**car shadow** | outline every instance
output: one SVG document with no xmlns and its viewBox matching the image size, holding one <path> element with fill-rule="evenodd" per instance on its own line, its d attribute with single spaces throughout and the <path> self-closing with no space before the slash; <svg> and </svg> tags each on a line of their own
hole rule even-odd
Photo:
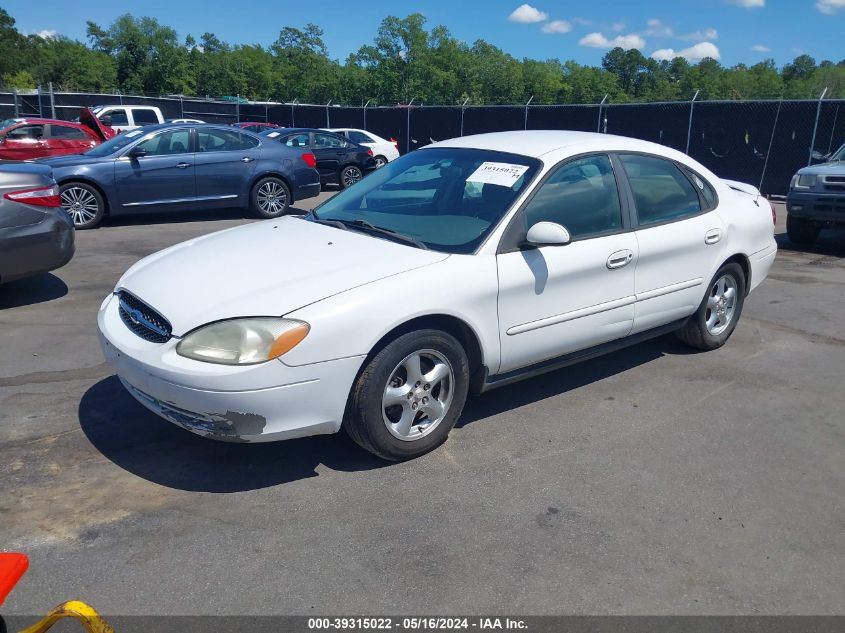
<svg viewBox="0 0 845 633">
<path fill-rule="evenodd" d="M 260 489 L 317 476 L 316 468 L 321 465 L 336 471 L 353 472 L 381 468 L 391 465 L 370 455 L 356 445 L 343 433 L 277 442 L 245 444 L 220 442 L 197 436 L 160 418 L 135 401 L 114 375 L 95 384 L 83 395 L 78 410 L 80 425 L 87 438 L 98 451 L 119 467 L 141 478 L 170 488 L 188 491 L 227 493 Z M 665 355 L 696 353 L 670 337 L 660 338 L 596 359 L 499 389 L 470 400 L 457 426 L 462 427 L 514 408 L 561 394 L 652 361 Z"/>
<path fill-rule="evenodd" d="M 102 227 L 137 226 L 168 223 L 172 224 L 209 221 L 232 220 L 260 220 L 261 218 L 244 209 L 221 209 L 217 210 L 204 210 L 172 212 L 143 213 L 105 217 L 100 225 L 92 230 Z M 303 215 L 309 213 L 307 209 L 294 206 L 288 209 L 288 215 Z"/>
<path fill-rule="evenodd" d="M 65 296 L 68 292 L 68 286 L 58 277 L 49 272 L 13 281 L 0 285 L 0 309 L 4 309 L 28 306 L 53 300 Z"/>
<path fill-rule="evenodd" d="M 785 233 L 778 234 L 775 237 L 779 250 L 800 253 L 838 257 L 845 257 L 845 230 L 833 229 L 824 229 L 820 233 L 816 241 L 811 245 L 800 246 L 793 244 Z"/>
<path fill-rule="evenodd" d="M 390 465 L 361 450 L 344 433 L 268 443 L 230 443 L 211 440 L 186 431 L 148 411 L 129 394 L 115 375 L 94 384 L 83 396 L 77 410 L 82 431 L 95 448 L 116 465 L 137 476 L 166 487 L 188 491 L 227 493 L 255 490 L 317 476 L 316 469 L 321 464 L 335 470 L 349 472 L 373 469 Z"/>
</svg>

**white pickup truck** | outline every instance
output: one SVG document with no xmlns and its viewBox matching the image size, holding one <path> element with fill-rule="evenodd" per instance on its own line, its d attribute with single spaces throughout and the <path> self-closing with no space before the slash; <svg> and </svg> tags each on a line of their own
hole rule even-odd
<svg viewBox="0 0 845 633">
<path fill-rule="evenodd" d="M 93 112 L 102 123 L 112 128 L 119 133 L 138 128 L 143 126 L 164 123 L 165 120 L 160 109 L 154 106 L 132 105 L 100 105 L 92 108 Z"/>
</svg>

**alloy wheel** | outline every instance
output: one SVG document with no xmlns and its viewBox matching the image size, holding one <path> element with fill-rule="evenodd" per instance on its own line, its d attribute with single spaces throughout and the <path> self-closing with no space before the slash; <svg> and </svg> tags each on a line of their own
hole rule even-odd
<svg viewBox="0 0 845 633">
<path fill-rule="evenodd" d="M 344 187 L 350 186 L 361 180 L 363 176 L 361 170 L 356 167 L 350 167 L 343 171 L 343 183 Z"/>
<path fill-rule="evenodd" d="M 735 314 L 737 299 L 737 285 L 733 276 L 726 274 L 718 278 L 712 286 L 708 297 L 705 317 L 705 321 L 708 332 L 712 335 L 717 336 L 723 333 L 731 323 Z"/>
<path fill-rule="evenodd" d="M 447 358 L 438 351 L 428 349 L 415 352 L 409 355 L 396 366 L 391 373 L 382 397 L 382 406 L 384 425 L 393 436 L 404 441 L 413 441 L 429 435 L 448 414 L 452 403 L 455 380 L 453 368 Z"/>
<path fill-rule="evenodd" d="M 261 210 L 268 214 L 280 214 L 285 210 L 287 202 L 287 195 L 282 185 L 274 181 L 269 181 L 262 184 L 257 191 L 257 203 Z"/>
<path fill-rule="evenodd" d="M 99 205 L 94 195 L 88 190 L 82 187 L 70 187 L 61 192 L 60 196 L 61 200 L 61 206 L 71 217 L 75 226 L 80 226 L 90 222 L 95 219 L 99 211 Z"/>
</svg>

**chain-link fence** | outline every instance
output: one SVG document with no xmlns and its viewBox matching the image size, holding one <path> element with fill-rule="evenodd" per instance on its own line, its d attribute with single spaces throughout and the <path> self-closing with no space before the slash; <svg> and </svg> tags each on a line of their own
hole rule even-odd
<svg viewBox="0 0 845 633">
<path fill-rule="evenodd" d="M 210 122 L 267 121 L 289 127 L 363 127 L 383 137 L 395 139 L 402 153 L 439 140 L 477 133 L 525 129 L 543 129 L 597 131 L 654 141 L 688 153 L 721 177 L 752 183 L 769 195 L 785 195 L 792 174 L 815 159 L 828 155 L 845 141 L 845 100 L 803 100 L 720 102 L 697 101 L 658 103 L 574 105 L 430 106 L 359 107 L 266 102 L 261 103 L 192 98 L 56 92 L 39 90 L 26 93 L 0 93 L 0 118 L 35 116 L 73 120 L 82 106 L 125 104 L 157 105 L 166 118 L 196 118 Z"/>
</svg>

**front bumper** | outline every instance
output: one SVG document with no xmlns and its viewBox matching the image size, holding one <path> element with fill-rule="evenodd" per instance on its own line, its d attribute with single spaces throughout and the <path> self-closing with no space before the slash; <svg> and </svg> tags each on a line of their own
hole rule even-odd
<svg viewBox="0 0 845 633">
<path fill-rule="evenodd" d="M 0 229 L 0 283 L 60 268 L 70 261 L 75 251 L 74 229 L 71 220 L 63 210 L 57 210 L 53 212 L 46 212 L 44 220 L 36 224 Z"/>
<path fill-rule="evenodd" d="M 175 352 L 176 338 L 162 344 L 147 342 L 131 332 L 119 318 L 116 301 L 111 297 L 104 301 L 98 316 L 101 347 L 106 358 L 130 393 L 143 405 L 165 419 L 192 432 L 215 439 L 240 442 L 262 442 L 337 432 L 340 427 L 348 395 L 364 357 L 355 357 L 291 368 L 278 360 L 251 366 L 236 367 L 204 363 L 181 357 Z"/>
<path fill-rule="evenodd" d="M 792 190 L 787 197 L 787 211 L 790 216 L 806 219 L 828 224 L 845 224 L 845 191 L 838 193 L 806 192 L 799 192 Z"/>
</svg>

